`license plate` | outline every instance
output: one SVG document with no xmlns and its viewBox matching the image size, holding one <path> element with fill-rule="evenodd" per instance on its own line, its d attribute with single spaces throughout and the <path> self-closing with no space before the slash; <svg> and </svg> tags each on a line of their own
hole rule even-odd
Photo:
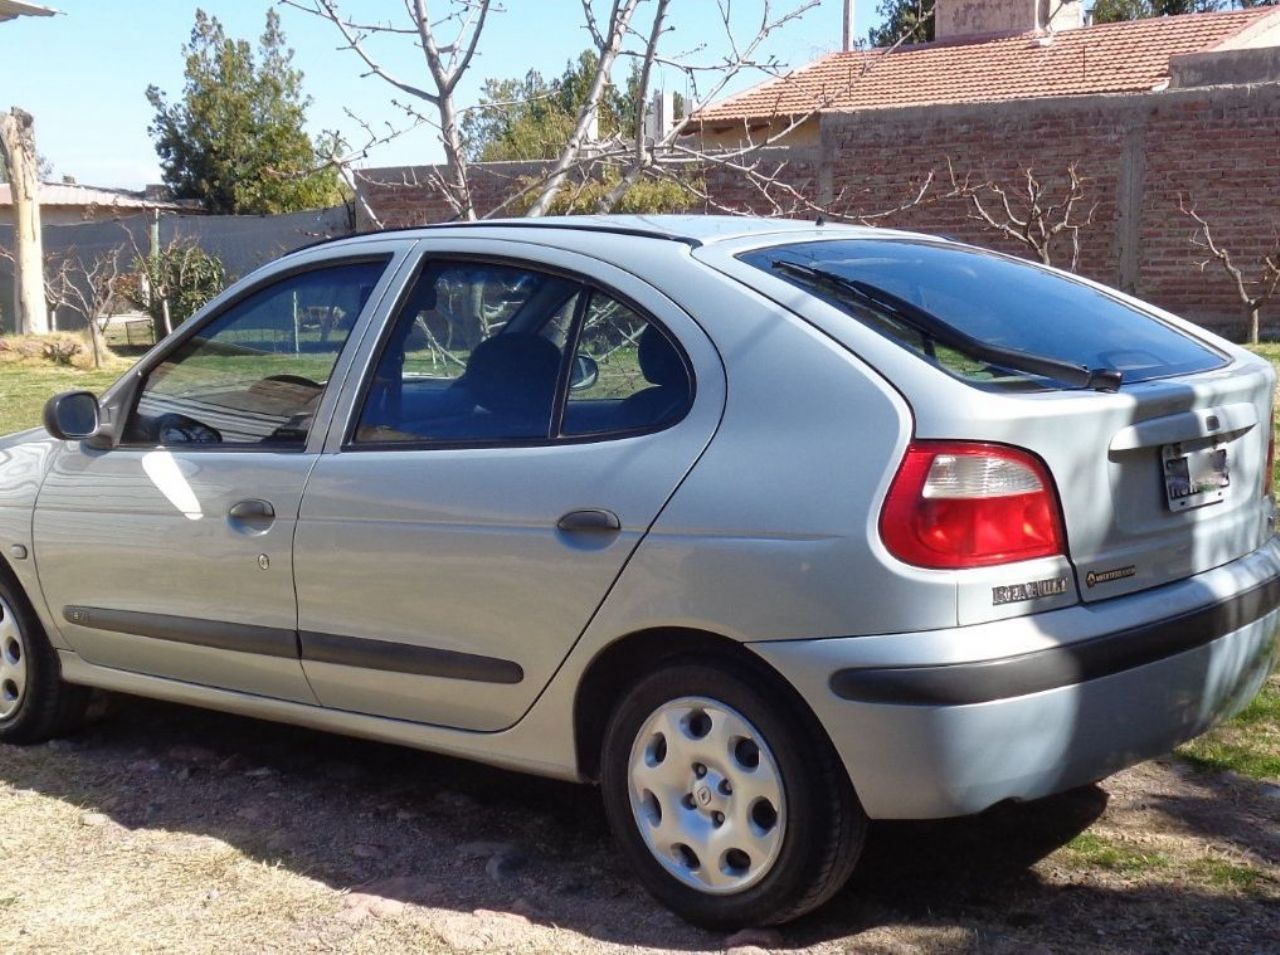
<svg viewBox="0 0 1280 955">
<path fill-rule="evenodd" d="M 1214 446 L 1189 449 L 1181 443 L 1162 446 L 1162 471 L 1169 508 L 1176 512 L 1223 501 L 1225 488 L 1231 483 L 1226 449 Z"/>
</svg>

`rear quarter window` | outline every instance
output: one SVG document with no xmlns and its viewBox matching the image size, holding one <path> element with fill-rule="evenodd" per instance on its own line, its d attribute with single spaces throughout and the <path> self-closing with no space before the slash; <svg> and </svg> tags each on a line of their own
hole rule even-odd
<svg viewBox="0 0 1280 955">
<path fill-rule="evenodd" d="M 915 305 L 963 334 L 984 343 L 1095 368 L 1118 369 L 1124 384 L 1206 371 L 1226 364 L 1226 356 L 1155 316 L 1083 283 L 1003 255 L 946 243 L 898 239 L 843 239 L 770 246 L 739 255 L 741 260 L 801 287 L 955 376 L 975 384 L 1060 387 L 1056 382 L 1007 368 L 1000 368 L 955 348 L 939 344 L 892 313 L 841 295 L 838 290 L 777 269 L 778 261 L 804 265 L 872 286 Z"/>
</svg>

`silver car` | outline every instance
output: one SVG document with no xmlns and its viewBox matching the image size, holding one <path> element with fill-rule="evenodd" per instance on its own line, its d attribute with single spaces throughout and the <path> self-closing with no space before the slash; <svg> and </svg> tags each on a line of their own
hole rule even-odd
<svg viewBox="0 0 1280 955">
<path fill-rule="evenodd" d="M 44 428 L 0 440 L 0 741 L 33 743 L 74 728 L 90 687 L 132 693 L 428 749 L 549 776 L 599 783 L 611 824 L 641 883 L 688 920 L 715 926 L 784 922 L 824 903 L 855 867 L 869 820 L 958 816 L 1087 784 L 1196 735 L 1247 703 L 1276 661 L 1280 565 L 1271 498 L 1273 373 L 1268 363 L 1176 317 L 1074 276 L 933 237 L 819 224 L 706 217 L 587 217 L 454 225 L 366 235 L 299 250 L 241 280 L 101 396 L 68 392 L 49 401 Z"/>
</svg>

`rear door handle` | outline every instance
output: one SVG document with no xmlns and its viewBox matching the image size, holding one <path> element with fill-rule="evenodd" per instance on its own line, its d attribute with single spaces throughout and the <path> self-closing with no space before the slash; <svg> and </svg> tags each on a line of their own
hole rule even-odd
<svg viewBox="0 0 1280 955">
<path fill-rule="evenodd" d="M 569 512 L 562 516 L 556 524 L 559 530 L 569 533 L 613 533 L 621 530 L 621 521 L 615 513 L 604 509 L 582 509 Z"/>
<path fill-rule="evenodd" d="M 231 521 L 245 524 L 256 525 L 266 524 L 274 521 L 276 515 L 272 503 L 263 500 L 251 499 L 238 502 L 229 509 L 228 516 Z"/>
</svg>

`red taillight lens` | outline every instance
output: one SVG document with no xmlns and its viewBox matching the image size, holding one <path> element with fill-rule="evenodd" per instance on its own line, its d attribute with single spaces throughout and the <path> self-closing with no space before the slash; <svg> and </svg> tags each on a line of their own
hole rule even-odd
<svg viewBox="0 0 1280 955">
<path fill-rule="evenodd" d="M 890 488 L 880 519 L 880 536 L 891 553 L 903 562 L 930 568 L 964 568 L 1001 564 L 1064 553 L 1064 539 L 1054 485 L 1044 465 L 1029 453 L 1013 448 L 986 443 L 913 441 Z"/>
</svg>

